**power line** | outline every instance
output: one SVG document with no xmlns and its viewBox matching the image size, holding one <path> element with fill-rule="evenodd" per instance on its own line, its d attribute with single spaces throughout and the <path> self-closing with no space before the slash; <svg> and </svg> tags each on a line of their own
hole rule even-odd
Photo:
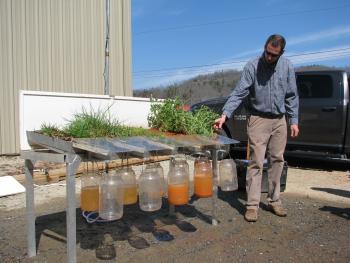
<svg viewBox="0 0 350 263">
<path fill-rule="evenodd" d="M 184 76 L 192 74 L 195 75 L 196 73 L 199 74 L 213 73 L 217 72 L 221 70 L 230 70 L 230 68 L 223 69 L 219 69 L 218 68 L 214 69 L 206 69 L 208 70 L 202 69 L 197 69 L 187 70 L 183 72 L 175 72 L 171 73 L 171 72 L 166 73 L 162 73 L 150 75 L 145 75 L 135 76 L 136 79 L 142 79 L 157 78 L 161 77 L 180 76 Z M 350 51 L 346 52 L 345 52 L 333 54 L 331 58 L 337 58 L 350 55 Z M 319 60 L 329 59 L 329 55 L 322 57 L 318 57 Z M 296 60 L 295 64 L 299 64 L 303 62 L 304 61 L 300 61 Z"/>
<path fill-rule="evenodd" d="M 160 69 L 146 70 L 134 72 L 134 74 L 145 73 L 152 72 L 167 71 L 171 71 L 185 69 L 199 68 L 205 67 L 222 65 L 229 64 L 244 63 L 248 61 L 244 60 L 241 60 L 243 61 L 237 61 L 218 63 L 207 64 L 188 66 L 180 67 L 166 68 Z"/>
<path fill-rule="evenodd" d="M 319 51 L 312 52 L 308 52 L 296 54 L 294 54 L 286 57 L 294 57 L 306 55 L 320 54 L 325 53 L 335 52 L 342 51 L 346 51 L 350 50 L 350 48 L 342 48 L 338 49 L 334 49 Z"/>
<path fill-rule="evenodd" d="M 228 65 L 235 64 L 246 63 L 249 61 L 247 60 L 240 60 L 236 61 L 232 61 L 221 63 L 217 63 L 198 65 L 179 67 L 168 68 L 158 69 L 146 70 L 134 72 L 134 76 L 137 77 L 158 77 L 176 75 L 178 74 L 171 74 L 171 71 L 182 70 L 186 70 L 186 72 L 181 73 L 178 73 L 179 75 L 184 74 L 188 72 L 191 72 L 191 70 L 197 71 L 207 67 L 218 66 Z M 346 55 L 349 51 L 350 53 L 350 48 L 343 48 L 339 49 L 334 49 L 312 52 L 306 52 L 287 56 L 285 57 L 291 58 L 303 56 L 321 54 L 325 54 L 335 52 L 343 52 L 342 55 Z M 153 74 L 157 72 L 160 74 L 156 75 Z"/>
<path fill-rule="evenodd" d="M 135 36 L 159 32 L 168 31 L 180 30 L 185 29 L 202 27 L 212 25 L 222 24 L 235 22 L 240 21 L 254 20 L 258 20 L 276 17 L 290 15 L 303 14 L 307 13 L 322 12 L 338 9 L 343 8 L 350 6 L 350 4 L 345 5 L 341 6 L 327 8 L 317 9 L 313 9 L 305 10 L 290 12 L 285 12 L 269 15 L 264 16 L 248 17 L 229 19 L 225 20 L 221 20 L 210 22 L 205 23 L 191 24 L 179 26 L 169 27 L 154 29 L 147 30 L 138 32 L 135 32 Z"/>
<path fill-rule="evenodd" d="M 135 76 L 135 79 L 144 79 L 159 78 L 163 77 L 182 76 L 186 76 L 202 74 L 215 73 L 225 70 L 234 70 L 234 68 L 219 69 L 217 68 L 215 69 L 206 69 L 208 70 L 202 69 L 195 69 L 187 71 L 181 72 L 166 73 L 162 73 L 151 75 Z M 345 52 L 341 53 L 333 54 L 331 58 L 337 58 L 341 57 L 348 56 L 350 55 L 350 52 Z M 329 59 L 329 55 L 325 57 L 319 57 L 316 59 L 321 60 Z M 293 64 L 299 64 L 303 62 L 304 61 L 300 61 L 296 60 Z"/>
<path fill-rule="evenodd" d="M 162 73 L 151 75 L 145 75 L 135 76 L 135 79 L 146 79 L 163 77 L 178 76 L 183 76 L 199 74 L 215 73 L 224 70 L 234 70 L 234 68 L 229 68 L 223 69 L 215 68 L 213 69 L 206 69 L 208 70 L 202 69 L 197 69 L 187 70 L 183 72 L 175 72 L 171 73 L 171 72 L 166 73 Z M 345 52 L 341 53 L 333 54 L 331 58 L 337 58 L 341 57 L 348 56 L 350 55 L 350 52 Z M 317 60 L 323 60 L 328 59 L 331 57 L 328 55 L 329 56 L 319 57 L 318 56 Z M 297 59 L 294 63 L 295 64 L 299 64 L 303 62 L 301 59 L 301 61 Z"/>
</svg>

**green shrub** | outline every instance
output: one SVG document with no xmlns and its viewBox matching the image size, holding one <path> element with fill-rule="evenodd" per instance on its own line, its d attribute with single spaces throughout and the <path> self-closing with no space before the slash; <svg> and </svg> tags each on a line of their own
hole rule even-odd
<svg viewBox="0 0 350 263">
<path fill-rule="evenodd" d="M 216 118 L 218 118 L 218 114 L 215 113 L 205 106 L 203 106 L 197 110 L 193 112 L 187 111 L 184 110 L 184 103 L 178 98 L 173 99 L 167 99 L 162 103 L 156 100 L 152 101 L 151 107 L 150 111 L 152 111 L 148 117 L 148 122 L 150 127 L 158 129 L 161 131 L 188 134 L 193 134 L 206 135 L 208 136 L 213 134 L 213 125 Z"/>
<path fill-rule="evenodd" d="M 190 120 L 188 123 L 187 128 L 187 134 L 196 134 L 208 136 L 212 135 L 214 131 L 213 127 L 215 119 L 216 119 L 220 116 L 218 114 L 214 112 L 206 106 L 202 105 L 201 107 L 193 112 L 192 112 Z"/>
</svg>

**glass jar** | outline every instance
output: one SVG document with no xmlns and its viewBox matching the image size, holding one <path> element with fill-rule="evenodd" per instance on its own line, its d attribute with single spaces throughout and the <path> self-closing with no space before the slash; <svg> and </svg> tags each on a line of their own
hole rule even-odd
<svg viewBox="0 0 350 263">
<path fill-rule="evenodd" d="M 179 166 L 184 167 L 185 170 L 188 175 L 188 183 L 189 195 L 189 199 L 193 194 L 193 178 L 191 178 L 190 169 L 189 170 L 189 165 L 186 159 L 186 156 L 182 154 L 178 154 L 171 158 L 171 160 L 169 170 L 175 166 L 175 164 Z"/>
<path fill-rule="evenodd" d="M 208 157 L 201 156 L 197 158 L 196 159 L 194 165 L 194 192 L 197 197 L 211 197 L 213 194 L 213 174 L 212 170 L 211 163 Z"/>
<path fill-rule="evenodd" d="M 164 177 L 164 170 L 162 166 L 161 166 L 159 162 L 153 162 L 155 163 L 150 163 L 146 165 L 146 168 L 152 169 L 156 169 L 159 176 L 160 176 L 161 182 L 161 195 L 164 196 L 166 195 L 167 188 L 167 184 Z"/>
<path fill-rule="evenodd" d="M 121 218 L 123 215 L 123 210 L 124 190 L 123 181 L 120 175 L 113 173 L 105 173 L 102 178 L 100 185 L 100 198 L 99 217 L 106 220 L 115 220 Z"/>
<path fill-rule="evenodd" d="M 134 171 L 131 167 L 128 167 L 117 170 L 116 169 L 116 173 L 121 176 L 122 180 L 123 180 L 124 196 L 124 205 L 129 205 L 137 203 L 137 198 L 138 196 L 137 191 L 136 176 Z"/>
<path fill-rule="evenodd" d="M 220 182 L 219 180 L 219 185 L 222 191 L 233 191 L 238 189 L 237 172 L 236 166 L 235 162 L 231 159 L 224 159 L 219 162 L 219 176 Z"/>
<path fill-rule="evenodd" d="M 84 211 L 98 211 L 99 209 L 99 191 L 100 175 L 95 171 L 93 169 L 89 171 L 86 166 L 86 168 L 81 178 L 81 192 L 80 196 L 81 202 L 81 210 Z"/>
<path fill-rule="evenodd" d="M 180 160 L 172 159 L 170 165 L 168 177 L 168 202 L 173 205 L 183 205 L 188 203 L 189 195 L 189 168 L 188 163 L 184 160 Z"/>
<path fill-rule="evenodd" d="M 161 178 L 156 168 L 148 166 L 143 171 L 140 176 L 139 181 L 139 205 L 141 210 L 146 211 L 155 211 L 160 209 L 162 204 L 162 185 Z"/>
</svg>

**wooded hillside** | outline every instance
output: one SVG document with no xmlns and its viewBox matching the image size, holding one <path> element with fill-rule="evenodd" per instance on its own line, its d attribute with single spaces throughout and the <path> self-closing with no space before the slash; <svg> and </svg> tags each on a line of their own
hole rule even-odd
<svg viewBox="0 0 350 263">
<path fill-rule="evenodd" d="M 210 74 L 201 75 L 185 81 L 165 87 L 157 87 L 145 90 L 134 90 L 133 95 L 136 97 L 159 98 L 163 99 L 168 98 L 173 98 L 178 97 L 186 103 L 190 105 L 210 98 L 220 97 L 229 95 L 236 85 L 240 77 L 241 71 L 233 70 L 218 72 Z M 313 66 L 298 67 L 295 71 L 302 70 L 336 69 L 319 65 L 311 65 Z M 345 70 L 350 71 L 350 68 L 345 68 Z"/>
</svg>

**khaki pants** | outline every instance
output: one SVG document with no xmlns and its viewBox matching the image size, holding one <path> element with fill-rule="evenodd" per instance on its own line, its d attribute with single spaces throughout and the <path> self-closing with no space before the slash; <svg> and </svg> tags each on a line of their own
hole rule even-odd
<svg viewBox="0 0 350 263">
<path fill-rule="evenodd" d="M 267 197 L 269 202 L 280 202 L 280 179 L 284 164 L 283 154 L 285 149 L 287 137 L 287 124 L 284 116 L 280 118 L 267 118 L 251 115 L 248 121 L 247 129 L 250 148 L 250 160 L 247 171 L 246 180 L 247 202 L 247 208 L 258 210 L 261 196 L 261 187 L 263 167 L 263 162 L 265 158 L 265 154 L 267 154 L 268 164 L 268 178 L 269 188 Z"/>
</svg>

